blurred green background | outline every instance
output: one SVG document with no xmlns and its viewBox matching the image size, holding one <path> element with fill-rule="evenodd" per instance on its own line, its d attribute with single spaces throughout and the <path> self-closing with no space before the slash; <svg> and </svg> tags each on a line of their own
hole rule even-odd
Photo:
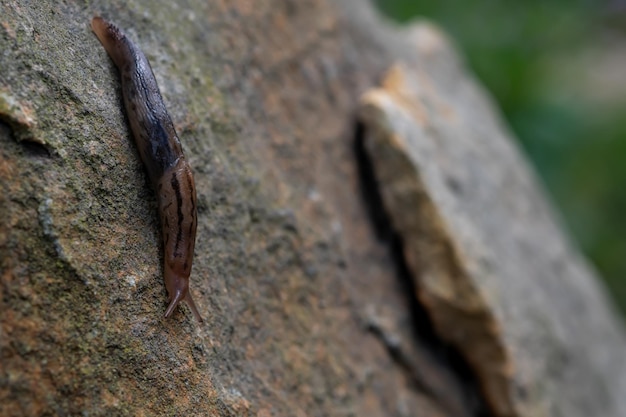
<svg viewBox="0 0 626 417">
<path fill-rule="evenodd" d="M 622 312 L 626 313 L 626 192 L 623 187 L 626 183 L 626 0 L 598 1 L 532 0 L 523 1 L 503 0 L 480 0 L 465 2 L 446 0 L 374 0 L 382 11 L 396 21 L 403 22 L 423 16 L 443 27 L 455 42 L 471 68 L 495 97 L 514 132 L 544 182 L 572 235 L 604 278 Z"/>
</svg>

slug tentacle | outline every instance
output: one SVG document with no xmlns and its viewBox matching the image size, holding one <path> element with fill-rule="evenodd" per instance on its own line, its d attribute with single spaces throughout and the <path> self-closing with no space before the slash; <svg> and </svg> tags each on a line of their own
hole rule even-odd
<svg viewBox="0 0 626 417">
<path fill-rule="evenodd" d="M 202 324 L 203 320 L 189 292 L 183 297 L 183 292 L 177 292 L 171 300 L 168 306 L 164 315 L 165 319 L 169 317 L 181 301 L 185 301 L 190 308 L 195 318 Z"/>
<path fill-rule="evenodd" d="M 133 135 L 142 160 L 158 195 L 159 209 L 164 245 L 164 279 L 170 302 L 164 316 L 169 317 L 180 302 L 185 301 L 198 321 L 203 322 L 189 291 L 189 277 L 191 273 L 197 223 L 196 192 L 192 171 L 183 154 L 181 145 L 165 106 L 149 63 L 140 49 L 132 43 L 118 27 L 96 15 L 92 21 L 92 28 L 121 73 L 122 88 L 125 106 Z"/>
<path fill-rule="evenodd" d="M 193 300 L 190 292 L 188 292 L 187 295 L 184 300 L 188 305 L 192 311 L 192 312 L 197 320 L 202 324 L 203 320 Z"/>
<path fill-rule="evenodd" d="M 182 291 L 180 291 L 176 293 L 170 298 L 169 304 L 165 312 L 164 317 L 167 318 L 169 317 L 180 302 L 184 299 L 184 295 Z"/>
</svg>

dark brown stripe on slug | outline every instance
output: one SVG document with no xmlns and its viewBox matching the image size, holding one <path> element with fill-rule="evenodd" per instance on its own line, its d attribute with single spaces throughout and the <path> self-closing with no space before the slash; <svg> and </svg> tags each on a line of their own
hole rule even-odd
<svg viewBox="0 0 626 417">
<path fill-rule="evenodd" d="M 192 213 L 196 213 L 195 197 L 195 187 L 193 182 L 193 178 L 190 172 L 186 176 L 188 189 L 190 192 L 191 197 L 189 201 L 191 202 L 191 211 Z M 192 231 L 192 228 L 195 227 L 195 220 L 190 226 L 189 233 L 193 232 Z"/>
<path fill-rule="evenodd" d="M 182 224 L 184 217 L 182 210 L 183 201 L 179 183 L 177 177 L 178 172 L 174 172 L 171 180 L 171 184 L 176 196 L 177 212 L 177 234 L 175 246 L 174 251 L 174 257 L 179 257 L 181 256 L 178 251 L 180 242 L 182 239 Z"/>
<path fill-rule="evenodd" d="M 92 19 L 92 28 L 121 73 L 122 89 L 126 110 L 133 135 L 142 160 L 150 178 L 157 191 L 164 246 L 164 280 L 169 296 L 169 303 L 164 316 L 168 317 L 183 299 L 188 304 L 197 320 L 201 323 L 202 319 L 189 292 L 189 278 L 192 266 L 197 220 L 195 187 L 191 170 L 184 157 L 180 143 L 172 122 L 167 112 L 150 65 L 141 50 L 130 41 L 123 31 L 113 24 L 97 16 Z M 177 236 L 173 246 L 169 235 Z M 179 180 L 178 175 L 186 177 Z M 181 189 L 181 181 L 185 185 Z"/>
</svg>

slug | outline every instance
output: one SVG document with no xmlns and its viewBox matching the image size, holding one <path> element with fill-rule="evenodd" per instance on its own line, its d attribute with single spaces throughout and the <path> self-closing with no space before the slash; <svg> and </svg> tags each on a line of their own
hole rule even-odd
<svg viewBox="0 0 626 417">
<path fill-rule="evenodd" d="M 183 154 L 180 142 L 170 117 L 166 109 L 149 62 L 139 48 L 131 42 L 124 32 L 112 23 L 96 15 L 91 22 L 92 29 L 121 73 L 122 90 L 126 110 L 136 145 L 149 177 L 156 191 L 164 245 L 164 279 L 169 298 L 169 304 L 165 312 L 165 318 L 169 317 L 181 301 L 186 301 L 197 320 L 203 322 L 189 290 L 189 278 L 191 273 L 197 223 L 196 191 L 192 171 Z"/>
</svg>

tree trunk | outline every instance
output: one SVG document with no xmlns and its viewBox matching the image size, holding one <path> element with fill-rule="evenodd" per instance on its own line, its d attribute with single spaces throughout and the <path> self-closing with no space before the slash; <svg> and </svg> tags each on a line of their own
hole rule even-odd
<svg viewBox="0 0 626 417">
<path fill-rule="evenodd" d="M 593 273 L 564 235 L 535 179 L 492 106 L 440 31 L 425 22 L 400 31 L 381 21 L 366 0 L 315 1 L 311 0 L 136 2 L 112 5 L 2 0 L 0 9 L 0 416 L 90 415 L 425 416 L 626 416 L 626 345 L 623 330 Z M 123 108 L 119 74 L 88 24 L 97 13 L 120 25 L 147 55 L 193 171 L 197 190 L 198 228 L 191 289 L 205 323 L 199 324 L 185 305 L 164 320 L 167 298 L 162 276 L 163 253 L 156 199 L 134 144 Z"/>
</svg>

